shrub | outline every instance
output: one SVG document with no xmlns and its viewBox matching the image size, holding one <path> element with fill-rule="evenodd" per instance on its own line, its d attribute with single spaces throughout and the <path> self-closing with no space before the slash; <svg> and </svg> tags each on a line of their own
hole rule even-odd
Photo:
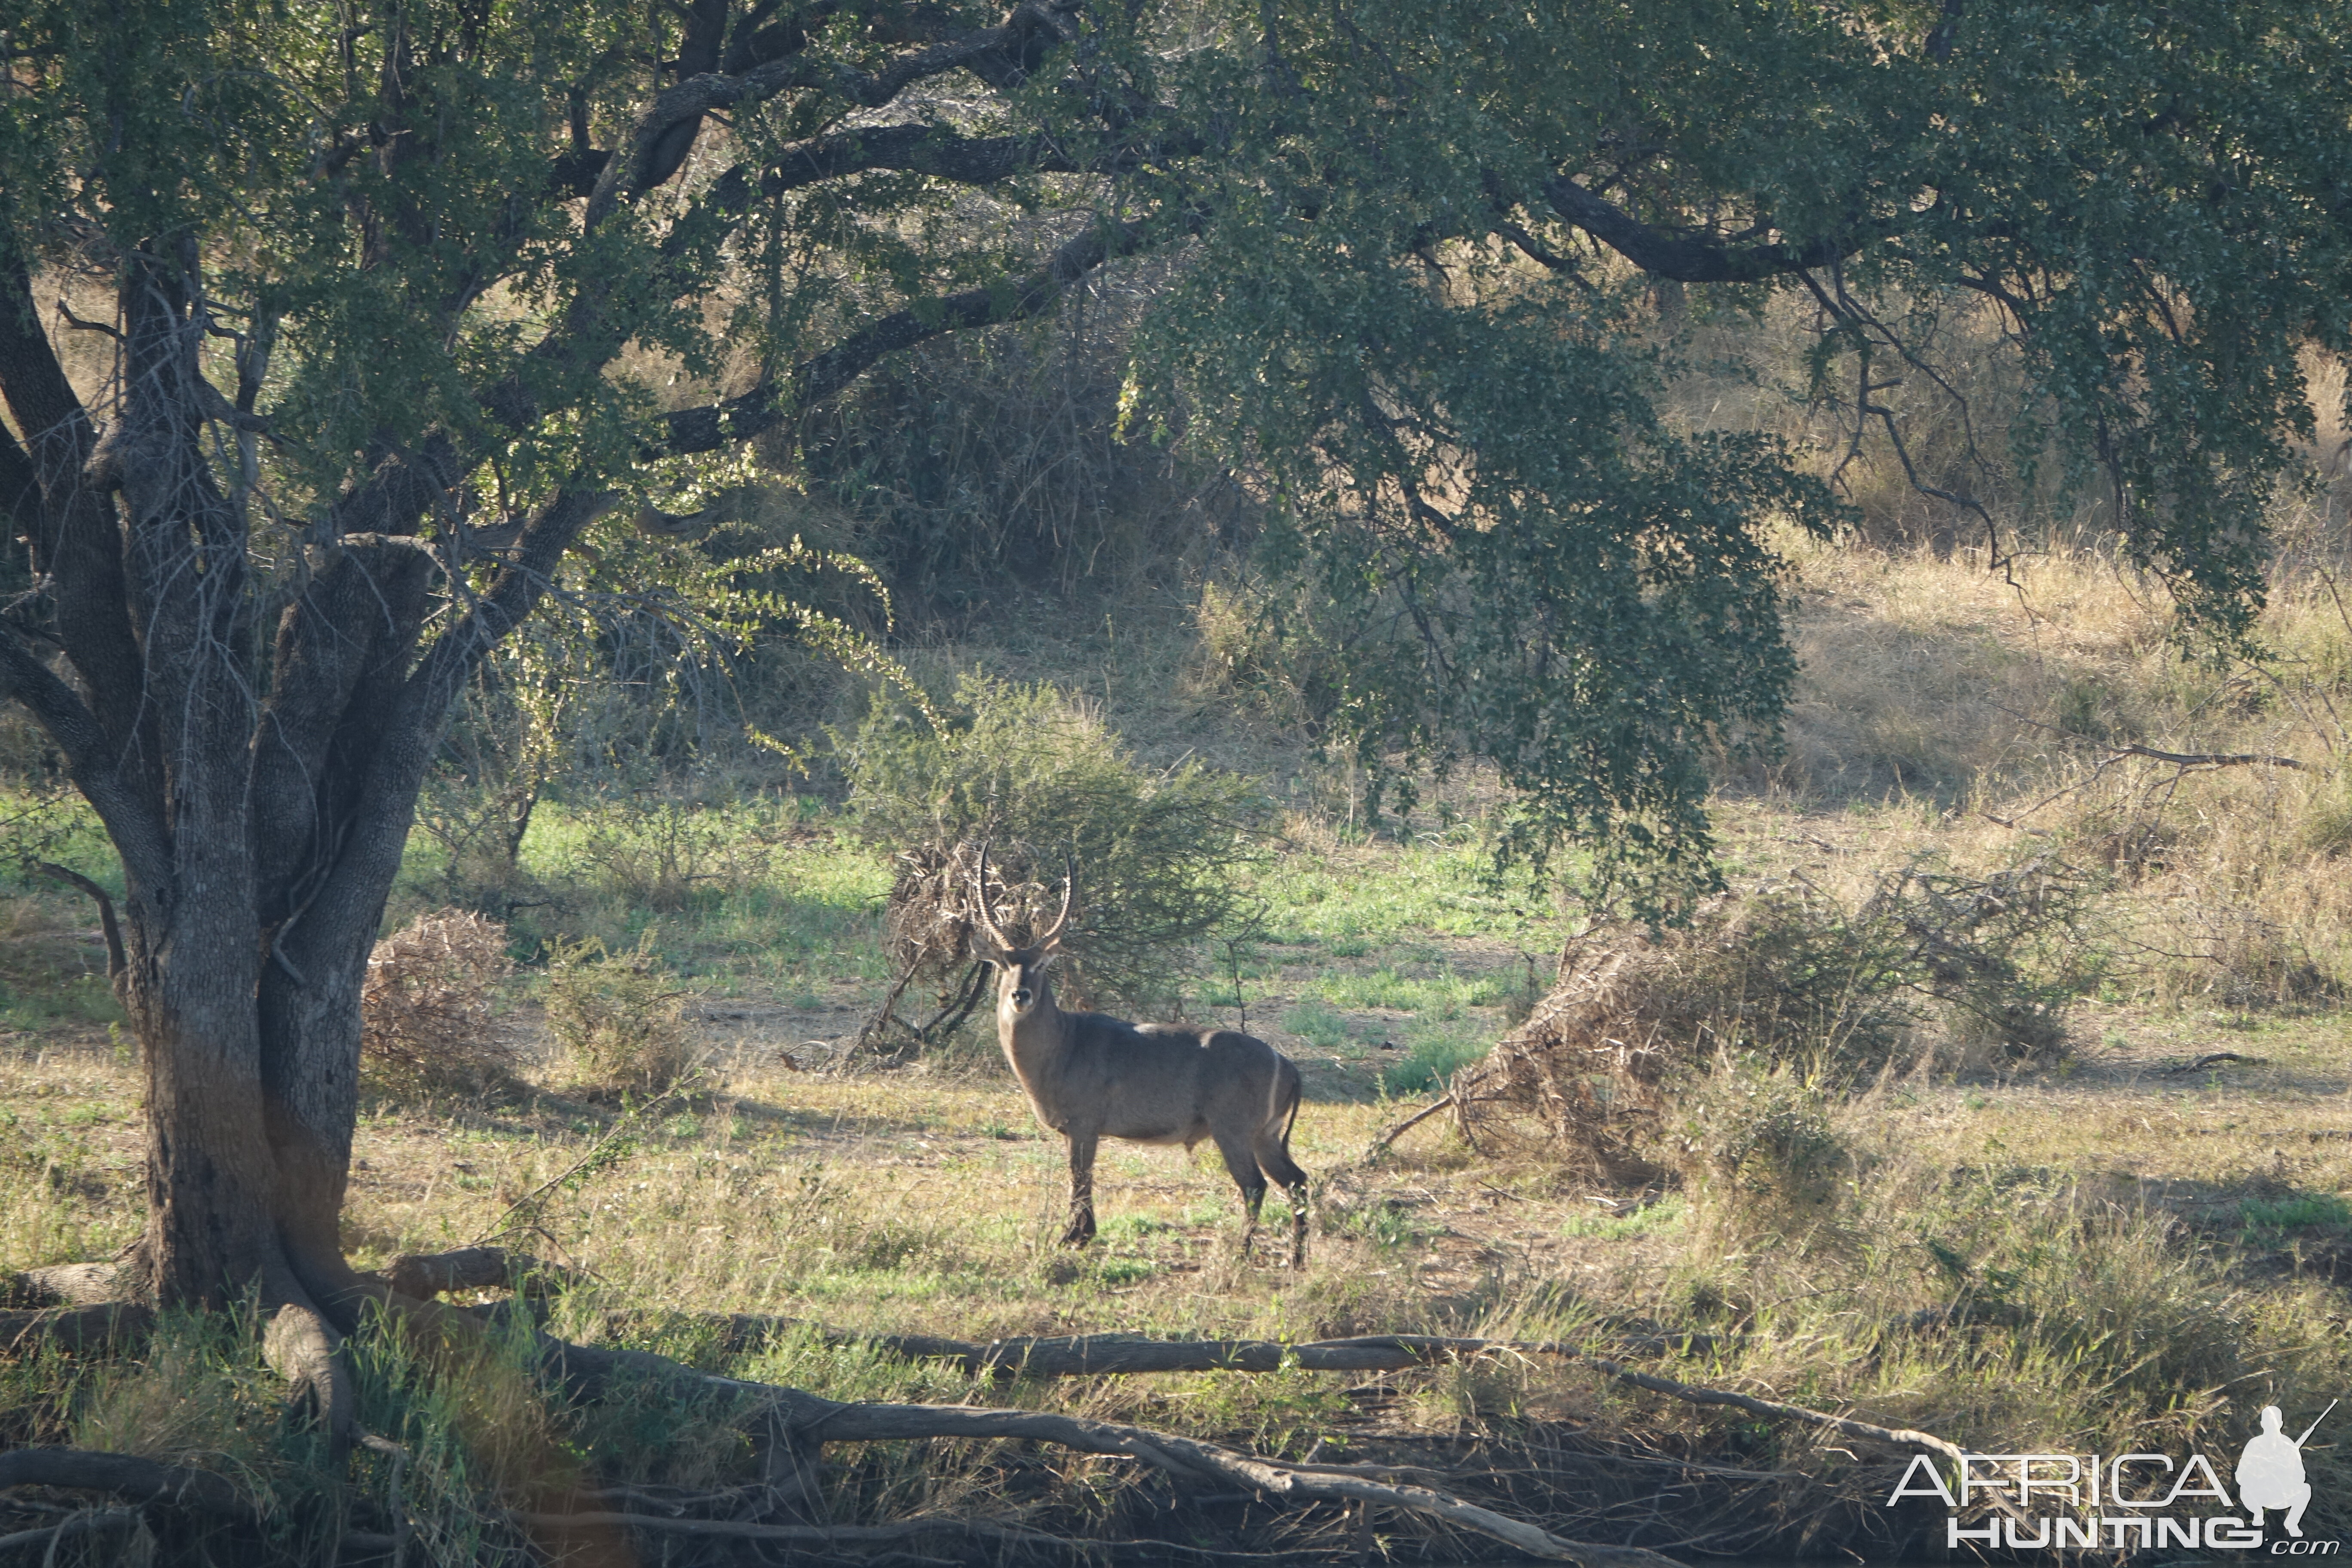
<svg viewBox="0 0 2352 1568">
<path fill-rule="evenodd" d="M 1021 687 L 971 675 L 959 684 L 953 710 L 938 724 L 879 700 L 855 734 L 835 734 L 852 788 L 850 803 L 860 836 L 898 857 L 887 917 L 891 958 L 903 977 L 942 983 L 969 958 L 978 850 L 989 847 L 996 921 L 1014 938 L 1051 921 L 1066 873 L 1075 894 L 1063 944 L 1072 962 L 1066 988 L 1076 1001 L 1113 1001 L 1141 1010 L 1175 995 L 1192 943 L 1245 926 L 1249 908 L 1237 877 L 1253 860 L 1244 834 L 1255 795 L 1247 782 L 1189 763 L 1161 772 L 1140 765 L 1089 703 L 1045 685 Z"/>
<path fill-rule="evenodd" d="M 362 1068 L 372 1082 L 395 1095 L 477 1090 L 510 1079 L 517 1063 L 517 1041 L 496 1002 L 499 985 L 510 971 L 505 927 L 473 912 L 449 910 L 425 915 L 375 945 L 362 990 Z"/>
<path fill-rule="evenodd" d="M 684 1017 L 684 988 L 653 947 L 654 932 L 649 927 L 634 950 L 614 954 L 598 939 L 556 940 L 549 968 L 546 1010 L 548 1027 L 565 1048 L 586 1087 L 607 1093 L 665 1091 L 698 1068 L 698 1052 Z"/>
<path fill-rule="evenodd" d="M 1817 1086 L 1802 1081 L 1785 1068 L 1771 1069 L 1751 1054 L 1719 1058 L 1685 1094 L 1682 1142 L 1685 1174 L 1721 1199 L 1779 1218 L 1797 1218 L 1828 1210 L 1852 1167 L 1852 1157 L 1832 1123 L 1826 1101 Z"/>
<path fill-rule="evenodd" d="M 707 898 L 738 891 L 766 872 L 772 847 L 747 837 L 729 814 L 685 795 L 674 786 L 661 786 L 610 797 L 586 815 L 586 831 L 576 853 L 595 889 L 632 908 L 668 913 L 686 911 L 700 894 Z"/>
</svg>

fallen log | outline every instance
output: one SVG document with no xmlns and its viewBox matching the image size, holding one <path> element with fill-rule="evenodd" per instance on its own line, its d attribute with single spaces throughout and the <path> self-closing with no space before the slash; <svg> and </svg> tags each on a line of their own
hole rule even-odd
<svg viewBox="0 0 2352 1568">
<path fill-rule="evenodd" d="M 21 1549 L 42 1548 L 44 1563 L 53 1561 L 58 1545 L 81 1535 L 126 1528 L 136 1523 L 141 1514 L 135 1509 L 116 1508 L 73 1513 L 59 1521 L 0 1536 L 0 1554 Z"/>
<path fill-rule="evenodd" d="M 723 1318 L 722 1348 L 740 1351 L 777 1334 L 813 1329 L 828 1345 L 871 1348 L 903 1359 L 948 1361 L 968 1375 L 1053 1377 L 1228 1371 L 1271 1373 L 1286 1368 L 1319 1372 L 1392 1372 L 1494 1354 L 1582 1358 L 1590 1353 L 1587 1346 L 1555 1341 L 1508 1341 L 1421 1335 L 1375 1335 L 1307 1342 L 1249 1340 L 1162 1341 L 1123 1334 L 1011 1337 L 982 1342 L 929 1335 L 869 1333 L 785 1318 L 732 1314 Z M 1612 1343 L 1620 1354 L 1703 1353 L 1719 1342 L 1714 1335 L 1628 1335 Z"/>
<path fill-rule="evenodd" d="M 1236 1486 L 1257 1497 L 1293 1502 L 1328 1501 L 1393 1507 L 1474 1531 L 1540 1559 L 1577 1563 L 1581 1568 L 1675 1568 L 1674 1561 L 1644 1549 L 1575 1542 L 1426 1487 L 1393 1484 L 1378 1477 L 1397 1473 L 1385 1468 L 1297 1465 L 1245 1456 L 1219 1446 L 1152 1429 L 1045 1412 L 977 1407 L 832 1401 L 798 1390 L 698 1373 L 650 1352 L 595 1349 L 541 1336 L 541 1349 L 554 1371 L 577 1392 L 589 1395 L 615 1373 L 688 1380 L 769 1404 L 795 1445 L 808 1450 L 830 1442 L 951 1438 L 1008 1438 L 1046 1442 L 1080 1452 L 1130 1458 L 1160 1470 L 1180 1483 Z"/>
<path fill-rule="evenodd" d="M 254 1507 L 230 1479 L 211 1471 L 173 1467 L 134 1456 L 87 1450 L 47 1447 L 20 1449 L 0 1454 L 0 1489 L 26 1485 L 102 1492 L 136 1506 L 160 1502 L 220 1517 L 250 1520 Z"/>
</svg>

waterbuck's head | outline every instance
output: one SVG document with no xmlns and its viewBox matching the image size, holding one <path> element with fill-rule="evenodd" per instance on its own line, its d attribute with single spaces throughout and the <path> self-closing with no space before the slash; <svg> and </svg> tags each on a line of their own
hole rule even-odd
<svg viewBox="0 0 2352 1568">
<path fill-rule="evenodd" d="M 998 973 L 999 1018 L 1015 1026 L 1037 1012 L 1054 1006 L 1046 970 L 1059 957 L 1059 943 L 1070 912 L 1075 879 L 1066 877 L 1062 908 L 1051 925 L 1027 943 L 1016 946 L 993 921 L 987 888 L 987 850 L 982 846 L 976 874 L 976 920 L 970 942 L 975 956 L 993 965 Z"/>
</svg>

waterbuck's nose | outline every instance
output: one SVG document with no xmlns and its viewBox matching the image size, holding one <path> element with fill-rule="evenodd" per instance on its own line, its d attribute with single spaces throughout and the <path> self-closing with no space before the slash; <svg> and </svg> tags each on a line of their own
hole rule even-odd
<svg viewBox="0 0 2352 1568">
<path fill-rule="evenodd" d="M 1017 1006 L 1027 1006 L 1033 998 L 1033 992 L 1024 986 L 1013 990 L 1012 998 Z"/>
</svg>

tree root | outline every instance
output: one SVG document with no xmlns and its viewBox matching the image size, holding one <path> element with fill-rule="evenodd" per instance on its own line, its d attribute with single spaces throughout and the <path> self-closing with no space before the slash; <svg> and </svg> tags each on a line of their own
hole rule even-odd
<svg viewBox="0 0 2352 1568">
<path fill-rule="evenodd" d="M 357 1429 L 356 1394 L 347 1359 L 341 1352 L 344 1323 L 339 1324 L 295 1271 L 280 1267 L 263 1280 L 263 1307 L 270 1313 L 261 1345 L 265 1361 L 288 1384 L 289 1406 L 313 1418 L 327 1436 L 330 1464 L 339 1468 L 346 1458 Z"/>
<path fill-rule="evenodd" d="M 121 1265 L 111 1262 L 55 1265 L 33 1268 L 8 1277 L 0 1293 L 12 1301 L 34 1308 L 115 1304 L 129 1295 Z"/>
<path fill-rule="evenodd" d="M 152 1330 L 155 1316 L 152 1309 L 139 1303 L 117 1301 L 97 1305 L 0 1311 L 0 1359 L 24 1354 L 44 1344 L 81 1352 L 103 1352 L 142 1342 Z"/>
<path fill-rule="evenodd" d="M 438 1254 L 399 1256 L 377 1276 L 394 1293 L 422 1300 L 453 1291 L 507 1289 L 524 1292 L 537 1284 L 562 1283 L 572 1278 L 570 1272 L 525 1255 L 485 1245 Z"/>
</svg>

